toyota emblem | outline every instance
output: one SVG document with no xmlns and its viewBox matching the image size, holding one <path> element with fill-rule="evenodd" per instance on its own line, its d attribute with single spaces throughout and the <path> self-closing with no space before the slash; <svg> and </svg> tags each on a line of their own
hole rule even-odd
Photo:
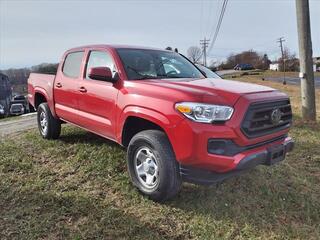
<svg viewBox="0 0 320 240">
<path fill-rule="evenodd" d="M 282 116 L 282 111 L 281 113 L 280 109 L 276 108 L 278 109 L 274 109 L 271 114 L 271 122 L 275 125 L 279 124 L 280 121 Z"/>
</svg>

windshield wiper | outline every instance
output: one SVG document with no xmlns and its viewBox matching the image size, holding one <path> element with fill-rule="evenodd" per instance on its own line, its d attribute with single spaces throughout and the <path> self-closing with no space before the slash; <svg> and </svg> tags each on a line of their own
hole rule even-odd
<svg viewBox="0 0 320 240">
<path fill-rule="evenodd" d="M 157 79 L 157 77 L 149 75 L 141 75 L 141 78 L 136 79 L 138 80 L 151 79 Z"/>
<path fill-rule="evenodd" d="M 181 78 L 183 77 L 173 75 L 169 75 L 164 74 L 160 75 L 157 75 L 157 77 L 171 78 Z"/>
<path fill-rule="evenodd" d="M 143 74 L 139 72 L 139 71 L 132 67 L 128 65 L 127 64 L 126 68 L 130 69 L 136 73 L 136 74 L 140 76 L 137 80 L 150 79 L 156 79 L 157 77 L 155 76 Z"/>
</svg>

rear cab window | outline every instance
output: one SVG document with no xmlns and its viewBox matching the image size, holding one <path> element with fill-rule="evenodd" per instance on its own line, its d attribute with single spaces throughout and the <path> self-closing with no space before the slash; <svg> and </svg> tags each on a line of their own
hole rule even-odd
<svg viewBox="0 0 320 240">
<path fill-rule="evenodd" d="M 72 52 L 67 55 L 65 59 L 62 71 L 66 77 L 77 78 L 80 76 L 81 70 L 81 66 L 82 60 L 84 53 L 84 51 L 78 51 L 76 52 Z"/>
</svg>

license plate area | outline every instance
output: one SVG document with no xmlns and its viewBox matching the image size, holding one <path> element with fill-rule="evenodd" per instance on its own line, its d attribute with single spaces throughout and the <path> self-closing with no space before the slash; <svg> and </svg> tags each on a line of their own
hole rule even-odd
<svg viewBox="0 0 320 240">
<path fill-rule="evenodd" d="M 268 158 L 266 164 L 268 165 L 272 165 L 284 160 L 285 156 L 285 148 L 283 144 L 268 148 Z"/>
</svg>

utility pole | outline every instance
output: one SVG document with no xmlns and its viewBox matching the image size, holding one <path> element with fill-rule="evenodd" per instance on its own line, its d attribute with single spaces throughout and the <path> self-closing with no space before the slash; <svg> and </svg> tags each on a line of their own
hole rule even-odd
<svg viewBox="0 0 320 240">
<path fill-rule="evenodd" d="M 310 25 L 309 0 L 296 0 L 297 27 L 298 31 L 299 47 L 300 72 L 299 76 L 301 80 L 301 86 L 302 108 L 302 116 L 304 120 L 316 121 L 316 113 L 315 92 L 314 75 L 313 71 L 312 48 L 311 36 Z"/>
<path fill-rule="evenodd" d="M 208 48 L 209 42 L 210 40 L 205 38 L 202 40 L 200 40 L 200 45 L 202 46 L 203 54 L 203 65 L 206 66 L 207 66 L 207 58 L 206 60 L 207 54 L 206 56 L 207 52 L 206 53 L 207 49 L 207 46 Z"/>
<path fill-rule="evenodd" d="M 277 42 L 281 43 L 280 44 L 281 53 L 282 57 L 283 65 L 283 85 L 286 85 L 285 74 L 285 69 L 286 71 L 285 66 L 285 60 L 284 56 L 283 43 L 285 41 L 283 37 L 280 37 Z"/>
</svg>

